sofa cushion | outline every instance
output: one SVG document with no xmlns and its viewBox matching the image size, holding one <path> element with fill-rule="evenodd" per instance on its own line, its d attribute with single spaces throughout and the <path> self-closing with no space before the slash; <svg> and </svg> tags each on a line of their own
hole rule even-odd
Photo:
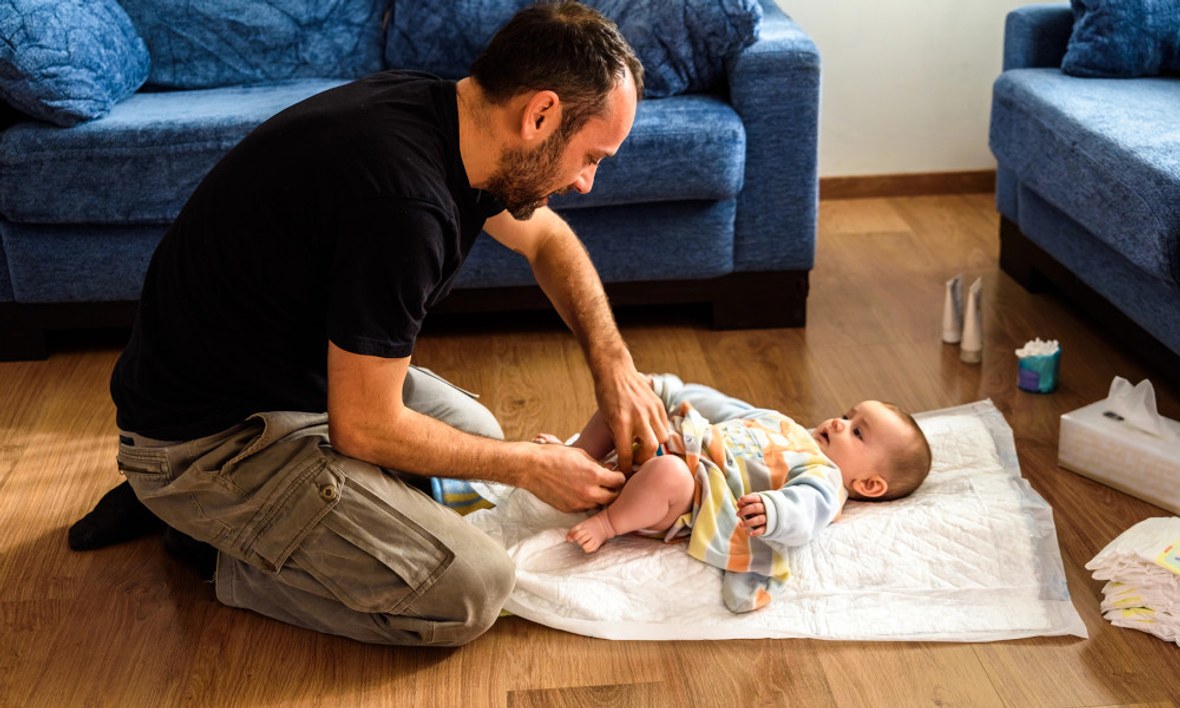
<svg viewBox="0 0 1180 708">
<path fill-rule="evenodd" d="M 1070 0 L 1076 18 L 1061 69 L 1072 75 L 1090 77 L 1133 77 L 1159 75 L 1163 70 L 1180 71 L 1180 4 L 1174 0 Z"/>
<path fill-rule="evenodd" d="M 390 0 L 348 0 L 344 2 L 323 2 L 316 0 L 120 0 L 145 41 L 151 56 L 150 85 L 186 89 L 219 87 L 300 78 L 355 78 L 381 70 L 385 17 Z"/>
<path fill-rule="evenodd" d="M 0 98 L 29 115 L 64 127 L 106 115 L 115 103 L 131 94 L 143 84 L 148 74 L 149 60 L 147 49 L 120 5 L 113 0 L 0 0 Z"/>
<path fill-rule="evenodd" d="M 645 67 L 647 96 L 653 98 L 714 89 L 723 78 L 725 57 L 755 42 L 763 10 L 756 0 L 584 0 L 586 4 L 615 21 Z M 465 76 L 474 60 L 493 35 L 516 11 L 533 3 L 529 0 L 459 0 L 442 4 L 432 0 L 397 0 L 387 40 L 386 59 L 390 67 L 425 70 L 450 79 Z"/>
<path fill-rule="evenodd" d="M 16 301 L 25 303 L 125 301 L 137 299 L 141 291 L 145 272 L 156 247 L 165 230 L 166 226 L 53 226 L 12 224 L 0 218 L 0 239 L 11 279 L 11 289 Z"/>
<path fill-rule="evenodd" d="M 116 105 L 107 117 L 65 129 L 31 121 L 17 124 L 0 134 L 0 214 L 15 222 L 117 224 L 170 222 L 206 173 L 234 145 L 260 123 L 289 105 L 339 84 L 340 80 L 308 79 L 260 86 L 152 93 L 143 91 Z"/>
<path fill-rule="evenodd" d="M 34 122 L 21 123 L 0 134 L 0 214 L 15 222 L 120 224 L 133 223 L 166 223 L 174 218 L 198 183 L 218 159 L 259 123 L 291 104 L 341 82 L 329 80 L 306 80 L 261 86 L 138 94 L 117 105 L 108 117 L 65 130 Z M 576 208 L 658 201 L 727 199 L 740 192 L 744 173 L 745 132 L 734 109 L 712 96 L 680 96 L 641 103 L 632 132 L 615 157 L 602 162 L 591 194 L 554 198 L 553 207 Z"/>
<path fill-rule="evenodd" d="M 582 239 L 603 281 L 608 283 L 645 281 L 680 280 L 717 277 L 732 272 L 734 265 L 734 233 L 735 199 L 726 200 L 678 202 L 570 210 L 560 212 Z M 536 281 L 525 258 L 487 236 L 477 240 L 469 257 L 457 276 L 455 288 L 467 288 L 535 285 Z M 702 292 L 702 301 L 709 298 Z"/>
<path fill-rule="evenodd" d="M 995 82 L 990 137 L 991 149 L 1005 169 L 1055 207 L 1073 216 L 1081 225 L 1147 273 L 1173 285 L 1180 281 L 1180 130 L 1172 129 L 1180 112 L 1180 78 L 1088 79 L 1067 76 L 1057 69 L 1017 69 L 1004 72 Z"/>
</svg>

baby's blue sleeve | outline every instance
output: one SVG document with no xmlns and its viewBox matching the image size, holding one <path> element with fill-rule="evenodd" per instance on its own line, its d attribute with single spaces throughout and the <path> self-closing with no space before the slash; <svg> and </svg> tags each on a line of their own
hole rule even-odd
<svg viewBox="0 0 1180 708">
<path fill-rule="evenodd" d="M 769 544 L 784 547 L 800 546 L 809 543 L 818 531 L 831 523 L 839 512 L 842 502 L 839 492 L 823 470 L 804 472 L 791 478 L 786 485 L 777 490 L 759 492 L 765 506 L 767 519 L 766 531 L 760 538 Z"/>
<path fill-rule="evenodd" d="M 718 423 L 727 420 L 745 417 L 752 411 L 757 410 L 750 403 L 729 396 L 707 386 L 699 384 L 686 384 L 674 374 L 652 375 L 653 387 L 657 395 L 663 400 L 666 409 L 670 414 L 683 402 L 687 402 L 711 423 Z"/>
</svg>

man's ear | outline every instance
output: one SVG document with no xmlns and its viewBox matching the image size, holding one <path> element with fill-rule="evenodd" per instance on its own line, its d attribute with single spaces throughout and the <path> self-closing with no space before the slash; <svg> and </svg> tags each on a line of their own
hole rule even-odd
<svg viewBox="0 0 1180 708">
<path fill-rule="evenodd" d="M 549 89 L 534 93 L 527 101 L 524 107 L 520 129 L 522 138 L 528 142 L 542 142 L 552 134 L 560 123 L 562 114 L 560 100 L 557 94 Z"/>
<path fill-rule="evenodd" d="M 874 474 L 864 478 L 853 480 L 852 485 L 853 490 L 861 497 L 870 498 L 876 498 L 885 494 L 888 490 L 888 483 L 882 476 Z"/>
</svg>

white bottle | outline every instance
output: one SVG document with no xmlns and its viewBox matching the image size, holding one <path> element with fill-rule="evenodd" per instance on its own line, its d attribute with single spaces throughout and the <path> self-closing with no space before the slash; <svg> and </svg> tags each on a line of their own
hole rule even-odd
<svg viewBox="0 0 1180 708">
<path fill-rule="evenodd" d="M 971 286 L 967 295 L 963 321 L 963 328 L 960 357 L 962 361 L 969 363 L 980 363 L 982 358 L 982 310 L 981 306 L 982 290 L 982 278 L 977 278 Z"/>
<path fill-rule="evenodd" d="M 962 337 L 963 323 L 962 280 L 962 274 L 958 274 L 946 282 L 946 289 L 942 322 L 942 342 L 947 343 L 959 343 Z"/>
</svg>

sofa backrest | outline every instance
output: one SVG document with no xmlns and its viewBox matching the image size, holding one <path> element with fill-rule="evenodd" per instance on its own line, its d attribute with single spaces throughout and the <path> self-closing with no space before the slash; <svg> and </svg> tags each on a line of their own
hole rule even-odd
<svg viewBox="0 0 1180 708">
<path fill-rule="evenodd" d="M 208 89 L 302 79 L 353 79 L 387 68 L 419 69 L 452 79 L 466 75 L 475 58 L 498 28 L 530 0 L 186 0 L 8 0 L 16 10 L 0 22 L 9 43 L 0 47 L 0 99 L 26 114 L 65 126 L 107 115 L 112 106 L 145 85 L 158 89 Z M 692 92 L 724 91 L 725 61 L 757 40 L 763 12 L 760 0 L 582 0 L 616 22 L 646 68 L 646 96 L 659 97 Z"/>
<path fill-rule="evenodd" d="M 391 0 L 339 0 L 331 3 L 320 0 L 119 0 L 147 47 L 152 61 L 147 84 L 162 87 L 183 89 L 210 88 L 300 78 L 356 78 L 383 69 L 382 52 L 386 18 Z"/>
<path fill-rule="evenodd" d="M 763 9 L 757 0 L 581 0 L 617 23 L 622 33 L 635 50 L 646 72 L 646 95 L 653 98 L 716 89 L 723 82 L 725 58 L 753 43 L 757 38 Z M 531 4 L 534 0 L 395 0 L 386 46 L 386 62 L 389 67 L 422 70 L 452 79 L 464 77 L 475 58 L 495 33 L 517 11 Z"/>
</svg>

